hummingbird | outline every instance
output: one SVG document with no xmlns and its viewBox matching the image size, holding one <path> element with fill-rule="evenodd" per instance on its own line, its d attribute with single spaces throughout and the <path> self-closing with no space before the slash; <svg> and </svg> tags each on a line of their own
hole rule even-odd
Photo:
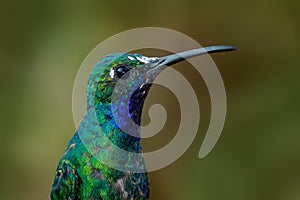
<svg viewBox="0 0 300 200">
<path fill-rule="evenodd" d="M 76 130 L 74 135 L 66 146 L 66 149 L 57 166 L 50 196 L 50 200 L 145 200 L 149 199 L 150 189 L 150 185 L 146 168 L 142 152 L 142 147 L 140 133 L 140 128 L 143 105 L 154 80 L 164 69 L 189 58 L 209 53 L 222 52 L 235 50 L 236 48 L 232 46 L 210 46 L 182 52 L 162 57 L 147 57 L 140 54 L 120 53 L 109 55 L 97 62 L 94 66 L 89 76 L 86 89 L 87 105 L 87 112 Z M 120 155 L 114 152 L 112 146 L 130 153 Z M 127 126 L 129 124 L 127 117 L 133 122 L 134 126 Z M 131 158 L 132 153 L 139 154 L 138 158 Z M 120 81 L 123 81 L 123 87 L 116 87 Z M 114 102 L 114 92 L 118 98 Z M 106 164 L 109 159 L 110 165 Z M 124 166 L 126 170 L 122 170 Z"/>
</svg>

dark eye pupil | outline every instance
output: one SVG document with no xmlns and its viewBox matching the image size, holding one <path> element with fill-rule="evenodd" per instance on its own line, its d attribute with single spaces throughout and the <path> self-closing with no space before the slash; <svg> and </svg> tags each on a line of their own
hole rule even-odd
<svg viewBox="0 0 300 200">
<path fill-rule="evenodd" d="M 131 69 L 127 66 L 123 65 L 120 66 L 118 66 L 115 71 L 116 71 L 116 74 L 118 78 L 123 78 L 121 77 L 126 78 L 129 76 L 129 72 L 128 74 L 125 73 L 127 72 Z M 124 74 L 126 74 L 126 76 L 123 77 Z"/>
</svg>

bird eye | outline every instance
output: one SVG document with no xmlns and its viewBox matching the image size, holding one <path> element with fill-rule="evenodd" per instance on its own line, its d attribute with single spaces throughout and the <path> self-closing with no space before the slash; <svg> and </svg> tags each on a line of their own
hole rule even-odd
<svg viewBox="0 0 300 200">
<path fill-rule="evenodd" d="M 129 74 L 130 73 L 126 73 L 131 69 L 127 66 L 125 65 L 119 65 L 115 70 L 117 77 L 120 78 L 124 79 L 128 78 Z M 126 74 L 125 76 L 123 75 Z"/>
</svg>

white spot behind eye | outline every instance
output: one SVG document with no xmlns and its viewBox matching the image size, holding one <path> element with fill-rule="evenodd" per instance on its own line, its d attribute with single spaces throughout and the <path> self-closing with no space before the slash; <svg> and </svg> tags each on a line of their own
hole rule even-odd
<svg viewBox="0 0 300 200">
<path fill-rule="evenodd" d="M 113 68 L 111 68 L 109 73 L 112 79 L 113 78 L 114 78 L 115 73 Z"/>
</svg>

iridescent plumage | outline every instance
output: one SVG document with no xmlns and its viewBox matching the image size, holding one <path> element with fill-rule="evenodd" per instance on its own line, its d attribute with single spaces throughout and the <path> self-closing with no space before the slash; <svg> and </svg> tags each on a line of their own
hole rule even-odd
<svg viewBox="0 0 300 200">
<path fill-rule="evenodd" d="M 149 182 L 144 162 L 140 137 L 140 131 L 141 115 L 144 102 L 151 87 L 151 83 L 161 71 L 167 67 L 183 60 L 187 58 L 211 52 L 217 52 L 234 50 L 236 48 L 229 46 L 211 46 L 192 50 L 159 58 L 150 58 L 137 54 L 115 54 L 108 56 L 96 63 L 90 75 L 87 85 L 86 96 L 87 94 L 87 110 L 86 114 L 80 123 L 73 137 L 68 144 L 65 152 L 59 162 L 56 172 L 50 196 L 51 200 L 127 200 L 133 200 L 138 199 L 145 200 L 149 198 Z M 121 87 L 116 84 L 122 82 Z M 118 94 L 116 100 L 114 94 Z"/>
<path fill-rule="evenodd" d="M 91 120 L 88 113 L 81 122 L 75 134 L 67 146 L 66 150 L 59 163 L 57 168 L 51 193 L 51 200 L 98 199 L 103 199 L 107 200 L 116 199 L 148 199 L 149 193 L 149 183 L 147 173 L 135 173 L 116 170 L 105 165 L 94 156 L 95 152 L 90 152 L 82 142 L 83 136 L 87 142 L 96 142 L 100 133 L 92 130 L 95 123 L 99 124 L 107 138 L 115 145 L 127 151 L 142 152 L 142 147 L 139 137 L 134 137 L 123 132 L 116 123 L 113 117 L 111 107 L 111 97 L 113 89 L 118 79 L 115 70 L 121 66 L 135 68 L 144 64 L 136 58 L 142 55 L 118 54 L 114 54 L 103 59 L 96 64 L 90 75 L 87 86 L 87 105 L 88 109 L 94 109 L 97 117 L 96 121 Z M 146 94 L 150 87 L 146 86 L 143 90 L 136 91 L 135 95 L 129 105 L 132 119 L 136 122 L 140 123 L 141 110 Z M 143 160 L 140 167 L 144 168 Z"/>
</svg>

